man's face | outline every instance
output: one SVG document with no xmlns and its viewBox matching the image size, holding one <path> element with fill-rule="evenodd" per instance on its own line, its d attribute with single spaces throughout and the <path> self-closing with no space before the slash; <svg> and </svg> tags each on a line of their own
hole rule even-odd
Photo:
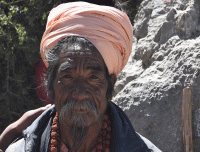
<svg viewBox="0 0 200 152">
<path fill-rule="evenodd" d="M 98 51 L 94 48 L 82 47 L 79 44 L 75 43 L 66 49 L 63 49 L 60 54 L 58 67 L 56 77 L 53 84 L 55 93 L 54 98 L 56 109 L 59 115 L 62 114 L 62 119 L 59 119 L 69 125 L 73 125 L 75 123 L 81 126 L 84 121 L 84 125 L 88 126 L 102 118 L 107 106 L 107 99 L 106 95 L 108 84 L 106 77 L 106 69 L 104 61 L 102 57 Z"/>
</svg>

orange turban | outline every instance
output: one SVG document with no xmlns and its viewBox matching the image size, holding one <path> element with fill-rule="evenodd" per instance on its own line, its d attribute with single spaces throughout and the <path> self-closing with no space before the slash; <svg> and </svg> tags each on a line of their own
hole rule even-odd
<svg viewBox="0 0 200 152">
<path fill-rule="evenodd" d="M 46 29 L 42 38 L 40 49 L 41 55 L 47 68 L 48 64 L 45 53 L 56 46 L 60 40 L 66 37 L 73 36 L 78 36 L 83 37 L 90 41 L 98 50 L 101 54 L 104 60 L 110 74 L 118 75 L 122 70 L 126 64 L 130 55 L 132 47 L 133 28 L 127 15 L 119 10 L 115 8 L 108 6 L 102 6 L 85 2 L 73 2 L 62 4 L 52 9 L 48 17 Z"/>
</svg>

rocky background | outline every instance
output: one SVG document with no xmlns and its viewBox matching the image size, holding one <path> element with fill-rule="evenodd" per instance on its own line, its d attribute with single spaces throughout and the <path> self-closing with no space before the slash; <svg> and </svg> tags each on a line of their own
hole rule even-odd
<svg viewBox="0 0 200 152">
<path fill-rule="evenodd" d="M 193 113 L 193 135 L 194 151 L 198 152 L 200 148 L 200 64 L 200 0 L 143 0 L 134 21 L 134 29 L 133 48 L 131 56 L 128 63 L 122 73 L 118 76 L 118 80 L 116 84 L 113 102 L 119 105 L 126 113 L 130 119 L 136 131 L 150 140 L 164 152 L 183 152 L 182 107 L 182 90 L 186 87 L 191 87 L 192 91 L 193 104 L 192 109 Z"/>
<path fill-rule="evenodd" d="M 194 151 L 199 152 L 200 146 L 200 74 L 200 0 L 144 0 L 141 4 L 139 11 L 136 6 L 140 4 L 141 0 L 129 0 L 127 12 L 134 26 L 133 50 L 127 66 L 119 76 L 115 89 L 113 101 L 121 107 L 129 117 L 136 131 L 150 140 L 164 152 L 183 152 L 182 127 L 182 89 L 188 86 L 192 88 L 193 102 L 193 135 Z M 0 19 L 0 81 L 0 132 L 2 132 L 6 126 L 19 118 L 27 110 L 42 106 L 42 105 L 36 94 L 36 81 L 35 72 L 36 60 L 39 55 L 39 48 L 41 37 L 44 31 L 49 10 L 59 1 L 65 0 L 29 0 L 23 1 L 1 0 Z"/>
</svg>

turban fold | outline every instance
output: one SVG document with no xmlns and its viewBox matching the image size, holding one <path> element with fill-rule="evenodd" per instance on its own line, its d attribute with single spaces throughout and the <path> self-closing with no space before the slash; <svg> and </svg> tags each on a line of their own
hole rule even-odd
<svg viewBox="0 0 200 152">
<path fill-rule="evenodd" d="M 118 75 L 122 70 L 126 64 L 130 55 L 132 47 L 133 28 L 127 15 L 121 11 L 113 7 L 107 6 L 103 6 L 89 3 L 85 2 L 73 2 L 62 4 L 52 9 L 48 17 L 46 29 L 42 38 L 40 49 L 41 55 L 47 68 L 48 66 L 48 62 L 46 59 L 46 53 L 57 45 L 60 40 L 66 37 L 73 36 L 78 36 L 83 37 L 90 41 L 98 50 L 102 56 L 104 60 L 110 74 Z"/>
</svg>

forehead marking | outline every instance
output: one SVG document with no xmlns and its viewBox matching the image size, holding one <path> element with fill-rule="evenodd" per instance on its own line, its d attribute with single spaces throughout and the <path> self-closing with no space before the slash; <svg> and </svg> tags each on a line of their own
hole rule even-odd
<svg viewBox="0 0 200 152">
<path fill-rule="evenodd" d="M 82 47 L 77 43 L 73 43 L 72 45 L 68 46 L 68 50 L 81 50 Z"/>
</svg>

